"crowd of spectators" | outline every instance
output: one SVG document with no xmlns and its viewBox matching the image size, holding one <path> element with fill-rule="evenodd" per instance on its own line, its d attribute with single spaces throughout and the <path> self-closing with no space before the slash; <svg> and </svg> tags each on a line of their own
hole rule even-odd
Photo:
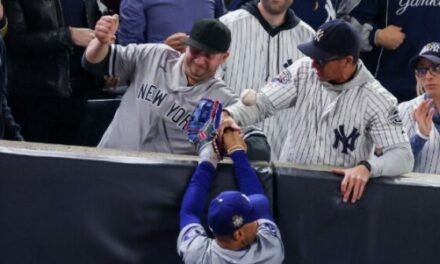
<svg viewBox="0 0 440 264">
<path fill-rule="evenodd" d="M 439 30 L 438 6 L 428 1 L 417 4 L 384 0 L 367 1 L 355 0 L 346 1 L 328 0 L 307 1 L 303 0 L 286 0 L 282 1 L 260 0 L 247 1 L 201 0 L 196 1 L 98 0 L 73 1 L 69 0 L 38 0 L 34 1 L 14 0 L 3 0 L 0 15 L 0 26 L 6 42 L 1 42 L 0 133 L 1 138 L 37 142 L 97 146 L 99 139 L 90 140 L 87 136 L 94 128 L 93 122 L 85 122 L 85 116 L 89 115 L 88 102 L 93 99 L 119 98 L 123 95 L 112 92 L 114 87 L 124 87 L 129 90 L 134 81 L 130 76 L 119 76 L 103 68 L 93 75 L 82 68 L 81 61 L 85 49 L 96 36 L 95 25 L 101 16 L 117 14 L 115 36 L 111 41 L 116 49 L 128 47 L 121 52 L 131 51 L 135 45 L 157 43 L 166 54 L 148 48 L 142 49 L 153 58 L 167 54 L 195 54 L 186 43 L 193 24 L 201 18 L 219 18 L 231 31 L 231 47 L 225 54 L 225 60 L 220 62 L 216 77 L 221 78 L 238 98 L 242 92 L 252 89 L 258 92 L 265 84 L 304 55 L 296 46 L 311 39 L 321 24 L 339 18 L 347 21 L 360 32 L 362 50 L 360 59 L 375 78 L 401 102 L 416 98 L 416 81 L 420 82 L 425 76 L 413 75 L 414 67 L 408 67 L 409 60 L 427 43 L 437 41 Z M 280 160 L 285 139 L 293 126 L 294 114 L 286 110 L 274 118 L 265 120 L 261 125 L 271 147 L 272 160 Z M 138 139 L 145 144 L 159 135 L 166 137 L 166 142 L 172 142 L 176 134 L 175 130 L 169 134 L 167 121 L 156 119 L 149 121 L 132 117 L 137 123 L 148 122 L 147 126 L 158 126 L 155 137 Z M 141 147 L 131 149 L 193 154 L 189 151 L 175 151 L 178 145 L 159 148 Z M 171 80 L 162 80 L 163 86 L 194 86 L 184 74 L 175 85 Z M 161 78 L 153 71 L 166 65 L 146 65 L 140 69 Z M 435 60 L 427 75 L 437 76 Z M 421 26 L 418 19 L 423 16 L 429 22 Z M 109 57 L 106 65 L 115 65 L 115 58 Z M 185 109 L 186 117 L 192 109 Z M 143 133 L 144 129 L 138 129 L 136 133 Z M 127 113 L 124 119 L 131 117 Z M 418 155 L 423 152 L 413 152 Z"/>
</svg>

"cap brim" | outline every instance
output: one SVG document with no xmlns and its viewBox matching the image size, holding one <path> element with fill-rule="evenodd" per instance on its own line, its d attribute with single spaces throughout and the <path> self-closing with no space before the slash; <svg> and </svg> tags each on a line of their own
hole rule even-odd
<svg viewBox="0 0 440 264">
<path fill-rule="evenodd" d="M 271 211 L 268 199 L 265 195 L 261 194 L 255 194 L 248 196 L 248 197 L 252 206 L 253 215 L 253 219 L 251 219 L 247 222 L 251 222 L 262 218 L 266 218 L 270 217 L 266 214 L 270 214 Z"/>
<path fill-rule="evenodd" d="M 188 45 L 195 48 L 208 53 L 221 53 L 221 51 L 219 51 L 212 49 L 205 45 L 189 37 L 185 39 L 184 38 L 183 42 Z"/>
<path fill-rule="evenodd" d="M 416 64 L 420 58 L 424 58 L 434 63 L 435 64 L 440 64 L 440 58 L 434 55 L 430 55 L 426 54 L 427 55 L 418 55 L 412 58 L 409 63 L 409 67 L 412 69 L 414 69 L 416 65 Z"/>
<path fill-rule="evenodd" d="M 324 60 L 328 59 L 335 56 L 335 54 L 332 54 L 325 51 L 321 49 L 316 46 L 313 40 L 308 42 L 300 44 L 297 46 L 299 50 L 307 56 L 313 59 Z"/>
</svg>

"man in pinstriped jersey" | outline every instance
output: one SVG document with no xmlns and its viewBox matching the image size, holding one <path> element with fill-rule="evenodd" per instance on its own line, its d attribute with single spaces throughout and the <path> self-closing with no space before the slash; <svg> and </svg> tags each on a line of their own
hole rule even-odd
<svg viewBox="0 0 440 264">
<path fill-rule="evenodd" d="M 263 86 L 269 79 L 277 74 L 284 68 L 290 65 L 298 59 L 304 56 L 296 47 L 299 43 L 307 41 L 313 37 L 314 31 L 311 27 L 297 17 L 289 7 L 294 0 L 261 0 L 249 2 L 240 9 L 224 15 L 220 19 L 231 31 L 232 36 L 230 57 L 222 66 L 220 72 L 222 78 L 238 95 L 246 89 L 257 89 Z M 270 118 L 263 121 L 262 126 L 270 144 L 272 160 L 278 160 L 287 134 L 288 126 L 284 125 L 290 120 L 291 109 L 287 109 Z"/>
<path fill-rule="evenodd" d="M 222 126 L 230 126 L 234 119 L 239 125 L 247 125 L 260 121 L 282 109 L 293 107 L 295 112 L 286 142 L 281 155 L 281 160 L 304 164 L 316 164 L 343 167 L 348 169 L 333 169 L 334 173 L 342 175 L 341 190 L 344 202 L 359 200 L 370 177 L 385 175 L 398 175 L 411 171 L 414 161 L 409 142 L 397 110 L 397 101 L 371 74 L 359 59 L 360 41 L 358 33 L 349 23 L 341 20 L 334 20 L 322 25 L 318 30 L 313 40 L 298 46 L 309 58 L 300 59 L 287 69 L 282 72 L 256 94 L 248 94 L 242 98 L 243 105 L 236 104 L 227 107 Z"/>
</svg>

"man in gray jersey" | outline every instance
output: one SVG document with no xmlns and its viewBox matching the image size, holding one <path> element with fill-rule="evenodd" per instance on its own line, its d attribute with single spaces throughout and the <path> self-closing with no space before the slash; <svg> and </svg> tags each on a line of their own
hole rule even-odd
<svg viewBox="0 0 440 264">
<path fill-rule="evenodd" d="M 314 31 L 311 27 L 299 19 L 289 7 L 294 0 L 283 0 L 279 1 L 269 0 L 262 0 L 258 1 L 251 1 L 239 9 L 224 15 L 220 19 L 231 31 L 232 36 L 230 57 L 221 67 L 219 71 L 222 78 L 237 94 L 241 94 L 245 89 L 259 89 L 268 81 L 269 77 L 274 76 L 300 58 L 304 56 L 296 47 L 299 43 L 307 41 L 313 37 Z M 288 125 L 294 113 L 291 109 L 286 109 L 265 120 L 261 124 L 271 146 L 273 160 L 278 160 L 288 131 Z"/>
<path fill-rule="evenodd" d="M 118 15 L 101 17 L 96 26 L 96 38 L 92 40 L 86 50 L 83 62 L 85 68 L 95 74 L 106 74 L 117 77 L 130 83 L 113 120 L 99 143 L 99 147 L 123 149 L 130 150 L 188 154 L 195 152 L 193 146 L 189 143 L 183 130 L 187 125 L 192 112 L 201 98 L 209 98 L 218 100 L 225 106 L 239 101 L 233 93 L 222 81 L 213 77 L 220 65 L 227 59 L 231 36 L 229 30 L 219 21 L 212 19 L 202 19 L 194 24 L 190 37 L 186 41 L 188 46 L 185 53 L 181 54 L 163 44 L 157 44 L 129 45 L 125 47 L 117 45 L 110 45 L 118 26 Z"/>
<path fill-rule="evenodd" d="M 302 164 L 318 164 L 344 167 L 349 169 L 333 169 L 335 173 L 344 176 L 341 185 L 341 191 L 344 201 L 356 202 L 362 195 L 367 182 L 371 176 L 390 175 L 398 175 L 411 171 L 414 161 L 408 138 L 403 129 L 396 106 L 397 102 L 396 98 L 383 88 L 359 60 L 360 40 L 357 31 L 348 23 L 341 20 L 334 20 L 321 25 L 312 41 L 299 45 L 298 48 L 309 57 L 298 60 L 261 89 L 259 93 L 248 93 L 242 98 L 243 104 L 237 104 L 227 107 L 224 120 L 223 126 L 230 126 L 234 119 L 239 125 L 247 125 L 260 121 L 282 109 L 293 107 L 295 112 L 284 148 L 281 154 L 281 160 Z"/>
</svg>

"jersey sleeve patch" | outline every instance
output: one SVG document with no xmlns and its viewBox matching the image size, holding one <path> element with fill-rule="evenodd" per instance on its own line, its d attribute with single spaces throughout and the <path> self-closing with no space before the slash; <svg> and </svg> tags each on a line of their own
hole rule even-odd
<svg viewBox="0 0 440 264">
<path fill-rule="evenodd" d="M 387 119 L 389 123 L 395 126 L 402 126 L 402 120 L 397 107 L 395 106 L 394 106 L 389 110 Z"/>
<path fill-rule="evenodd" d="M 279 237 L 278 230 L 278 228 L 273 224 L 269 222 L 263 222 L 265 223 L 261 223 L 259 229 L 262 231 L 268 232 L 271 236 L 275 237 Z"/>
<path fill-rule="evenodd" d="M 277 83 L 286 84 L 292 81 L 292 76 L 291 72 L 287 69 L 286 69 L 282 71 L 274 78 L 272 80 L 273 83 Z"/>
</svg>

